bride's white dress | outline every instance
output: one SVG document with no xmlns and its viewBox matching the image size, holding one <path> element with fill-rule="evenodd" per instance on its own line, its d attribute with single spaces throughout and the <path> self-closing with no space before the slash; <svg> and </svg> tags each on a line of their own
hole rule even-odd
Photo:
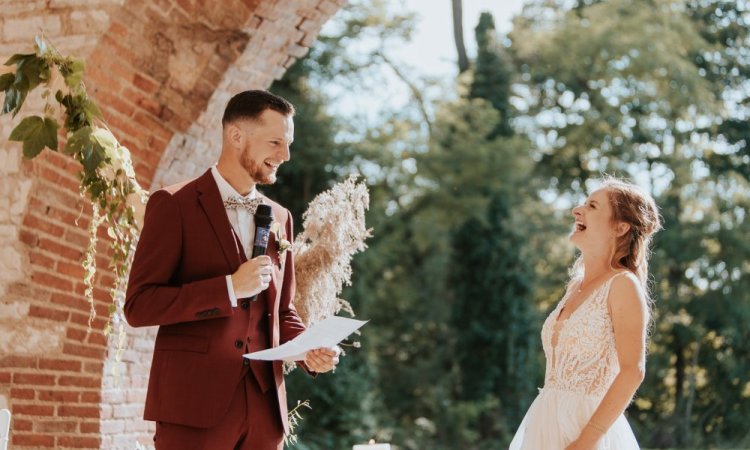
<svg viewBox="0 0 750 450">
<path fill-rule="evenodd" d="M 579 436 L 619 371 L 613 328 L 607 305 L 607 300 L 612 280 L 620 274 L 616 274 L 586 298 L 567 320 L 557 320 L 561 311 L 574 289 L 570 289 L 545 321 L 541 333 L 546 362 L 545 385 L 530 407 L 510 445 L 510 450 L 562 450 Z M 597 450 L 638 450 L 639 446 L 625 417 L 621 415 L 599 442 Z"/>
</svg>

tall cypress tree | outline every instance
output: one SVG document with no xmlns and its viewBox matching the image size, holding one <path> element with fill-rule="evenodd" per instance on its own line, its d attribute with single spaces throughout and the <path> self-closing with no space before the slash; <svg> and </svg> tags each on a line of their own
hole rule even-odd
<svg viewBox="0 0 750 450">
<path fill-rule="evenodd" d="M 513 132 L 510 124 L 511 112 L 511 106 L 509 100 L 511 93 L 512 71 L 504 55 L 496 30 L 493 16 L 486 11 L 480 15 L 479 22 L 475 29 L 475 33 L 477 45 L 477 55 L 475 65 L 474 79 L 471 85 L 470 98 L 483 98 L 489 101 L 500 114 L 500 122 L 492 136 L 510 136 Z"/>
<path fill-rule="evenodd" d="M 533 301 L 533 269 L 522 255 L 528 239 L 527 231 L 519 229 L 513 215 L 521 198 L 525 197 L 526 185 L 519 180 L 510 167 L 525 167 L 528 154 L 508 150 L 524 146 L 511 128 L 512 108 L 509 102 L 513 69 L 505 60 L 491 13 L 483 13 L 475 30 L 478 50 L 474 68 L 474 78 L 470 86 L 469 99 L 485 99 L 500 116 L 491 132 L 484 136 L 490 151 L 486 164 L 502 153 L 504 162 L 493 180 L 483 178 L 460 187 L 462 192 L 473 192 L 487 200 L 484 211 L 468 219 L 452 233 L 453 261 L 457 262 L 450 272 L 453 303 L 451 325 L 455 338 L 455 380 L 454 401 L 465 416 L 456 418 L 464 422 L 463 426 L 474 431 L 455 437 L 463 448 L 495 448 L 507 444 L 534 395 L 540 372 L 539 325 Z M 465 150 L 462 154 L 464 161 L 471 151 Z"/>
<path fill-rule="evenodd" d="M 508 443 L 513 427 L 520 422 L 521 416 L 534 392 L 537 355 L 538 332 L 535 328 L 535 312 L 531 298 L 531 269 L 522 257 L 523 239 L 510 220 L 509 196 L 498 192 L 490 201 L 485 220 L 469 219 L 455 234 L 453 245 L 457 264 L 453 272 L 454 302 L 452 326 L 457 331 L 456 354 L 460 383 L 456 394 L 460 401 L 481 403 L 493 398 L 495 407 L 485 410 L 474 425 L 479 432 L 481 439 L 495 439 Z"/>
</svg>

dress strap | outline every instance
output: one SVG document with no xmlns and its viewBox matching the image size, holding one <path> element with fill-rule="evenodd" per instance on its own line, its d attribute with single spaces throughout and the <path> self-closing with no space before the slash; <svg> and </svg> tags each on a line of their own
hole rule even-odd
<svg viewBox="0 0 750 450">
<path fill-rule="evenodd" d="M 611 289 L 611 285 L 615 278 L 619 277 L 620 275 L 630 273 L 630 271 L 626 270 L 622 270 L 613 275 L 608 279 L 604 285 L 604 289 L 602 289 L 603 294 L 600 299 L 605 303 L 609 297 L 610 289 Z"/>
<path fill-rule="evenodd" d="M 617 277 L 623 274 L 632 273 L 628 270 L 624 270 L 617 272 L 617 273 L 610 277 L 609 282 L 610 283 Z"/>
</svg>

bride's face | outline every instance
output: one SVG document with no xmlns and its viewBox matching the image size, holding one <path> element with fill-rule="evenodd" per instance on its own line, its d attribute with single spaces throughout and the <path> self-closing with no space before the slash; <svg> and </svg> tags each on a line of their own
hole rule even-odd
<svg viewBox="0 0 750 450">
<path fill-rule="evenodd" d="M 575 221 L 574 226 L 569 238 L 581 251 L 604 251 L 614 245 L 616 233 L 614 224 L 612 222 L 612 208 L 608 192 L 604 189 L 599 189 L 591 194 L 582 205 L 577 206 L 571 211 Z"/>
</svg>

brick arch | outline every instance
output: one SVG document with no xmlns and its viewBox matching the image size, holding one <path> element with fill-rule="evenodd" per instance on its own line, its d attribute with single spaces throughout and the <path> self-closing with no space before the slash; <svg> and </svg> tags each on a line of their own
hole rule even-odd
<svg viewBox="0 0 750 450">
<path fill-rule="evenodd" d="M 102 109 L 109 126 L 122 143 L 131 150 L 141 185 L 155 187 L 199 174 L 218 157 L 220 141 L 217 136 L 222 109 L 231 94 L 244 89 L 268 87 L 297 58 L 305 54 L 323 23 L 339 9 L 344 0 L 229 0 L 206 2 L 199 0 L 5 0 L 1 19 L 0 57 L 27 50 L 40 27 L 62 52 L 86 58 L 86 86 Z M 0 145 L 0 267 L 0 405 L 13 411 L 12 448 L 135 448 L 135 442 L 150 443 L 150 425 L 140 419 L 155 329 L 130 330 L 121 362 L 114 362 L 113 344 L 101 333 L 113 276 L 102 270 L 95 293 L 98 315 L 91 333 L 87 333 L 88 306 L 83 299 L 81 258 L 87 244 L 88 203 L 78 195 L 75 163 L 50 151 L 31 162 L 21 161 L 19 146 L 2 141 Z M 0 118 L 0 134 L 6 137 L 16 122 Z M 23 113 L 41 111 L 42 99 L 32 99 Z M 106 255 L 107 243 L 103 238 L 98 249 Z M 98 258 L 99 267 L 106 267 L 107 257 Z"/>
</svg>

